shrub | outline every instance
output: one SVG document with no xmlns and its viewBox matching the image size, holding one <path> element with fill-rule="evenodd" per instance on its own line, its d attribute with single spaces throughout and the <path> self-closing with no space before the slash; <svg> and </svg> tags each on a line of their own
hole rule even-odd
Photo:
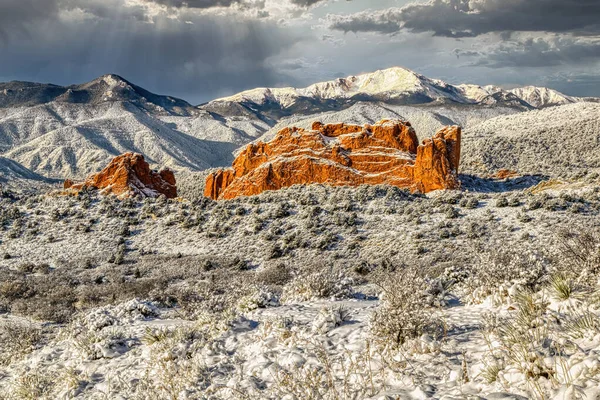
<svg viewBox="0 0 600 400">
<path fill-rule="evenodd" d="M 468 208 L 469 209 L 474 209 L 478 207 L 479 205 L 479 201 L 478 199 L 474 197 L 470 197 L 465 203 L 464 207 Z"/>
<path fill-rule="evenodd" d="M 0 365 L 7 365 L 17 360 L 22 358 L 36 349 L 43 337 L 42 333 L 42 329 L 37 326 L 29 323 L 5 322 L 0 325 Z"/>
<path fill-rule="evenodd" d="M 381 291 L 381 303 L 377 310 L 373 313 L 370 325 L 372 334 L 384 345 L 390 345 L 395 346 L 404 344 L 408 340 L 420 337 L 426 333 L 438 336 L 441 324 L 434 318 L 428 299 L 428 286 L 424 278 L 419 274 L 415 268 L 403 268 L 393 272 L 382 272 L 373 280 Z"/>
<path fill-rule="evenodd" d="M 571 228 L 560 230 L 557 235 L 558 251 L 558 255 L 561 265 L 561 270 L 571 275 L 579 282 L 587 285 L 591 285 L 595 284 L 600 276 L 600 232 L 596 231 L 583 231 L 576 229 Z"/>
<path fill-rule="evenodd" d="M 276 263 L 278 264 L 273 264 L 266 267 L 256 273 L 256 281 L 268 285 L 275 285 L 282 286 L 289 282 L 292 276 L 289 270 L 285 264 L 281 263 Z"/>
<path fill-rule="evenodd" d="M 479 265 L 474 269 L 474 273 L 466 283 L 468 290 L 468 299 L 472 302 L 482 302 L 488 295 L 493 295 L 495 302 L 502 303 L 508 295 L 508 288 L 515 285 L 532 290 L 540 287 L 545 282 L 549 261 L 538 253 L 514 251 L 492 251 L 481 254 L 479 260 Z"/>
<path fill-rule="evenodd" d="M 282 301 L 285 303 L 306 301 L 327 298 L 340 299 L 350 297 L 353 293 L 351 285 L 353 281 L 340 271 L 336 271 L 332 268 L 323 266 L 322 269 L 312 267 L 312 270 L 297 276 L 283 288 Z"/>
<path fill-rule="evenodd" d="M 504 196 L 500 197 L 496 200 L 496 207 L 501 208 L 507 207 L 509 206 L 509 202 L 506 197 L 502 197 Z"/>
</svg>

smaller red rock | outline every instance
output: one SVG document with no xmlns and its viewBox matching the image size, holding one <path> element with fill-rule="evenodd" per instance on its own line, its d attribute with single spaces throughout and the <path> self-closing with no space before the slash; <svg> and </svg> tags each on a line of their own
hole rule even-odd
<svg viewBox="0 0 600 400">
<path fill-rule="evenodd" d="M 107 167 L 97 174 L 90 176 L 82 183 L 75 184 L 70 180 L 66 180 L 64 184 L 64 189 L 80 190 L 84 187 L 99 189 L 103 195 L 113 194 L 119 197 L 132 197 L 138 195 L 142 197 L 157 197 L 162 194 L 169 198 L 177 198 L 176 180 L 173 172 L 169 169 L 165 169 L 158 172 L 152 171 L 142 155 L 134 153 L 128 152 L 117 157 L 112 160 Z"/>
</svg>

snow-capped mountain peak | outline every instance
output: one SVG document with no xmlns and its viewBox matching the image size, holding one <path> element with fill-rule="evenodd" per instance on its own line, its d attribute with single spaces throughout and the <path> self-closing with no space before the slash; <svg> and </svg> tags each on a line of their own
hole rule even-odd
<svg viewBox="0 0 600 400">
<path fill-rule="evenodd" d="M 580 99 L 565 95 L 555 90 L 543 87 L 528 86 L 526 87 L 513 89 L 509 91 L 536 108 L 540 108 L 573 103 L 581 101 Z"/>
<path fill-rule="evenodd" d="M 421 89 L 425 86 L 422 82 L 427 79 L 410 70 L 398 67 L 377 71 L 376 72 L 343 78 L 332 81 L 314 84 L 301 91 L 303 95 L 312 95 L 316 97 L 326 98 L 330 99 L 342 96 L 347 97 L 348 95 L 365 94 L 376 95 L 388 92 L 402 92 L 413 91 Z"/>
<path fill-rule="evenodd" d="M 208 109 L 234 103 L 245 105 L 253 109 L 258 109 L 268 104 L 270 110 L 275 109 L 284 114 L 313 111 L 324 106 L 344 107 L 360 101 L 370 101 L 400 104 L 451 103 L 466 104 L 480 104 L 486 106 L 501 105 L 526 109 L 537 108 L 573 103 L 581 100 L 558 92 L 552 89 L 532 87 L 508 90 L 492 85 L 482 86 L 469 84 L 453 85 L 438 79 L 431 79 L 408 69 L 400 67 L 391 68 L 314 84 L 305 88 L 263 88 L 246 91 L 232 96 L 215 100 L 205 105 Z"/>
</svg>

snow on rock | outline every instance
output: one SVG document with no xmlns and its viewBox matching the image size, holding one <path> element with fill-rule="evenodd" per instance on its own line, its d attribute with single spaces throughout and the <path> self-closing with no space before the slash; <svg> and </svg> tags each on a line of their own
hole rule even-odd
<svg viewBox="0 0 600 400">
<path fill-rule="evenodd" d="M 175 176 L 171 170 L 165 169 L 158 172 L 150 170 L 149 165 L 141 154 L 127 153 L 113 159 L 109 165 L 99 173 L 89 177 L 85 182 L 76 184 L 69 180 L 65 181 L 64 187 L 68 190 L 79 191 L 84 188 L 96 189 L 100 190 L 102 194 L 113 194 L 119 197 L 129 197 L 133 196 L 150 197 L 157 197 L 164 194 L 167 198 L 177 198 L 177 192 Z"/>
</svg>

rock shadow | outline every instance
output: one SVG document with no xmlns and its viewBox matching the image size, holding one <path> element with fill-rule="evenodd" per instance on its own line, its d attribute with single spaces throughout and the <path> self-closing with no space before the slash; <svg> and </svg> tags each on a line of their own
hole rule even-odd
<svg viewBox="0 0 600 400">
<path fill-rule="evenodd" d="M 459 177 L 461 181 L 463 190 L 472 192 L 483 193 L 498 193 L 523 190 L 534 187 L 541 182 L 549 179 L 551 177 L 544 175 L 527 175 L 514 177 L 501 180 L 492 178 L 486 178 L 468 174 L 461 174 Z"/>
</svg>

